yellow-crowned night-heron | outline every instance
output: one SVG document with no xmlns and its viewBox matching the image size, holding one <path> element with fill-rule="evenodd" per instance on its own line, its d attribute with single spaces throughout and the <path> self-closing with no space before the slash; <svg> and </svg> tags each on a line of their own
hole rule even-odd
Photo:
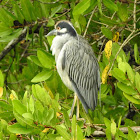
<svg viewBox="0 0 140 140">
<path fill-rule="evenodd" d="M 54 36 L 56 36 L 53 40 L 51 48 L 53 56 L 55 54 L 55 58 L 57 70 L 62 80 L 67 87 L 71 90 L 75 92 L 74 100 L 71 111 L 70 116 L 71 117 L 72 116 L 76 100 L 79 98 L 86 112 L 87 113 L 88 113 L 88 109 L 94 110 L 97 104 L 98 90 L 99 92 L 100 86 L 100 74 L 99 69 L 98 62 L 95 56 L 91 47 L 88 43 L 82 36 L 78 35 L 75 29 L 72 24 L 68 21 L 62 21 L 56 22 L 55 29 L 49 32 L 46 36 L 56 35 Z M 77 108 L 77 117 L 79 117 L 79 108 Z"/>
</svg>

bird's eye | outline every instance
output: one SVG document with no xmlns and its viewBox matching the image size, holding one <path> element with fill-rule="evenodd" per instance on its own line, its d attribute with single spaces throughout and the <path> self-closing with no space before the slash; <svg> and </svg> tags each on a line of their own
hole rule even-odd
<svg viewBox="0 0 140 140">
<path fill-rule="evenodd" d="M 57 29 L 58 30 L 62 29 L 58 26 Z"/>
</svg>

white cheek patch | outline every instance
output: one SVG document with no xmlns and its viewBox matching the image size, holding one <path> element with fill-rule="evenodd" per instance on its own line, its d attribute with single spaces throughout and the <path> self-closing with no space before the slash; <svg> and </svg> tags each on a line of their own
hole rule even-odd
<svg viewBox="0 0 140 140">
<path fill-rule="evenodd" d="M 66 28 L 62 28 L 62 29 L 58 31 L 61 33 L 66 33 L 67 31 L 67 29 Z"/>
</svg>

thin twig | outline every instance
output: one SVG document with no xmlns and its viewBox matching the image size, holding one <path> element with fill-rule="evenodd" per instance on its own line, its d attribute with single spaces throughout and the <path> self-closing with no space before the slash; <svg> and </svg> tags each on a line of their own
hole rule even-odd
<svg viewBox="0 0 140 140">
<path fill-rule="evenodd" d="M 135 35 L 136 31 L 136 4 L 137 0 L 135 0 L 134 3 L 134 13 L 133 11 L 134 17 L 133 15 L 134 23 L 133 27 L 134 25 L 133 30 L 131 33 L 124 42 L 123 42 L 118 51 L 117 54 L 116 54 L 112 64 L 108 72 L 108 75 L 110 73 L 114 65 L 116 59 L 121 50 L 131 39 L 140 34 L 139 32 L 136 34 Z"/>
<path fill-rule="evenodd" d="M 22 53 L 20 58 L 19 61 L 21 61 L 21 60 L 24 56 L 29 46 L 30 42 L 28 42 L 28 43 L 24 49 L 23 53 Z"/>
<path fill-rule="evenodd" d="M 130 40 L 134 38 L 136 36 L 140 34 L 140 32 L 139 32 L 135 34 L 130 38 Z"/>
<path fill-rule="evenodd" d="M 105 37 L 104 35 L 102 36 L 98 39 L 92 43 L 90 44 L 93 45 L 97 42 Z M 115 11 L 112 16 L 113 17 L 108 17 L 112 20 L 116 13 Z M 115 28 L 117 27 L 115 25 L 111 30 L 111 31 Z M 95 23 L 101 24 L 103 23 L 97 22 Z M 106 25 L 106 29 L 108 26 L 110 25 Z"/>
<path fill-rule="evenodd" d="M 87 29 L 88 29 L 90 23 L 94 13 L 95 13 L 95 11 L 97 7 L 97 5 L 92 12 L 87 24 L 83 37 L 85 37 L 86 33 L 87 33 Z"/>
<path fill-rule="evenodd" d="M 91 20 L 95 23 L 96 23 L 107 26 L 107 24 L 100 22 L 93 20 Z"/>
<path fill-rule="evenodd" d="M 101 37 L 92 43 L 90 44 L 93 45 L 97 42 L 105 37 L 103 34 Z"/>
<path fill-rule="evenodd" d="M 115 56 L 115 57 L 111 66 L 108 72 L 108 75 L 110 73 L 114 65 L 116 59 L 122 48 L 129 42 L 131 37 L 134 33 L 136 31 L 132 31 L 131 33 L 122 44 L 119 49 Z"/>
<path fill-rule="evenodd" d="M 135 31 L 136 29 L 136 6 L 137 0 L 134 1 L 134 6 L 133 17 L 134 21 L 133 19 L 134 29 Z"/>
<path fill-rule="evenodd" d="M 140 70 L 140 66 L 139 66 L 135 68 L 135 71 L 139 71 Z"/>
<path fill-rule="evenodd" d="M 21 80 L 14 82 L 6 82 L 9 84 L 18 84 L 25 81 L 26 80 L 21 79 L 23 80 Z"/>
<path fill-rule="evenodd" d="M 105 35 L 102 35 L 101 37 L 92 43 L 90 44 L 93 45 L 97 42 L 105 37 Z M 115 25 L 111 30 L 111 31 L 115 28 L 117 27 Z"/>
<path fill-rule="evenodd" d="M 99 52 L 98 59 L 98 63 L 100 61 L 102 53 L 103 53 L 102 49 L 103 49 L 104 44 L 106 40 L 107 39 L 104 39 L 101 47 Z"/>
<path fill-rule="evenodd" d="M 39 0 L 35 0 L 43 4 L 54 4 L 61 1 L 62 0 L 58 0 L 53 2 L 43 2 Z"/>
<path fill-rule="evenodd" d="M 65 12 L 59 16 L 52 18 L 53 20 L 63 16 L 68 13 L 71 9 L 72 8 L 69 9 Z"/>
</svg>

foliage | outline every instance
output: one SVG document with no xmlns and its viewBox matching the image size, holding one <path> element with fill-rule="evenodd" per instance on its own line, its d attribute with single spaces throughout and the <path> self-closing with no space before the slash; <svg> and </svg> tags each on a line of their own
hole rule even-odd
<svg viewBox="0 0 140 140">
<path fill-rule="evenodd" d="M 22 33 L 23 28 L 27 28 L 27 33 L 25 38 L 24 38 L 0 61 L 0 139 L 7 139 L 14 140 L 19 139 L 66 140 L 72 139 L 75 140 L 82 140 L 88 137 L 94 137 L 97 130 L 97 125 L 100 125 L 106 135 L 106 139 L 119 139 L 140 140 L 140 132 L 135 133 L 132 128 L 132 127 L 140 125 L 139 115 L 140 105 L 140 56 L 139 52 L 140 44 L 139 40 L 140 30 L 140 24 L 139 20 L 140 14 L 139 7 L 137 0 L 128 1 L 98 0 L 82 0 L 78 1 L 70 0 L 58 0 L 53 2 L 50 0 L 47 1 L 43 0 L 23 0 L 13 1 L 4 0 L 0 2 L 0 51 L 2 52 L 7 44 L 14 39 L 19 37 Z M 80 114 L 81 120 L 76 120 L 75 114 L 71 120 L 68 115 L 72 104 L 73 94 L 70 90 L 68 90 L 62 82 L 56 70 L 54 56 L 52 56 L 50 49 L 53 37 L 49 37 L 45 38 L 44 34 L 52 30 L 55 23 L 60 20 L 70 20 L 73 24 L 79 34 L 86 36 L 95 53 L 98 57 L 100 68 L 100 73 L 102 78 L 101 91 L 101 107 L 97 106 L 94 112 L 88 113 L 87 115 L 80 105 Z M 126 127 L 128 128 L 128 134 L 125 133 L 119 128 Z M 2 54 L 4 53 L 0 53 L 0 59 Z"/>
</svg>

